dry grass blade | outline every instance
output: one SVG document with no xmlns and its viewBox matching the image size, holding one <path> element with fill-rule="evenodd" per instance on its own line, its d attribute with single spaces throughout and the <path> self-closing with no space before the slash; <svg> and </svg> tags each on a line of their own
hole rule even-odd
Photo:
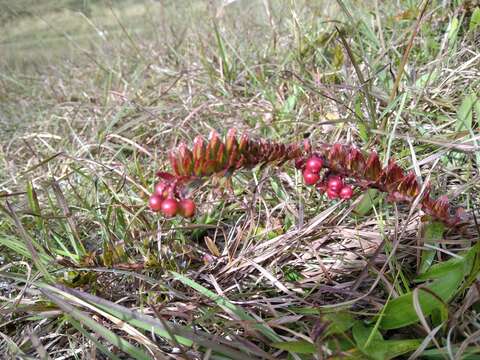
<svg viewBox="0 0 480 360">
<path fill-rule="evenodd" d="M 129 0 L 114 2 L 89 1 L 15 0 L 15 5 L 0 1 L 0 102 L 0 353 L 6 358 L 101 358 L 252 359 L 357 357 L 377 360 L 407 358 L 476 358 L 478 338 L 478 227 L 480 136 L 478 10 L 468 2 L 428 0 L 419 2 L 359 1 L 224 1 L 220 7 L 213 2 Z M 195 216 L 166 218 L 150 210 L 146 204 L 167 171 L 169 152 L 178 171 L 175 199 L 191 198 L 196 206 Z M 327 198 L 323 181 L 336 174 L 353 189 L 353 201 Z M 312 152 L 323 161 L 316 187 L 305 187 L 303 171 Z"/>
<path fill-rule="evenodd" d="M 146 360 L 150 358 L 145 352 L 127 342 L 127 341 L 106 328 L 94 320 L 86 313 L 82 312 L 49 291 L 41 289 L 41 291 L 45 297 L 49 299 L 65 312 L 97 333 L 98 335 L 103 337 L 123 351 L 134 357 L 135 359 Z"/>
<path fill-rule="evenodd" d="M 399 86 L 404 72 L 405 66 L 407 63 L 411 50 L 413 46 L 414 40 L 420 28 L 420 25 L 422 21 L 430 0 L 424 0 L 420 7 L 420 14 L 418 17 L 406 48 L 403 54 L 401 62 L 399 66 L 395 80 L 389 99 L 390 103 L 396 97 Z M 382 129 L 384 129 L 386 124 L 382 124 Z"/>
<path fill-rule="evenodd" d="M 169 339 L 170 334 L 176 336 L 174 340 L 182 345 L 189 346 L 194 343 L 210 348 L 239 360 L 246 355 L 232 348 L 235 344 L 229 341 L 216 337 L 210 335 L 201 331 L 193 331 L 188 328 L 169 323 L 167 328 L 165 323 L 150 316 L 146 315 L 139 311 L 135 311 L 121 306 L 96 296 L 76 290 L 63 287 L 62 292 L 71 294 L 71 296 L 81 299 L 88 304 L 96 304 L 94 311 L 101 311 L 101 314 L 107 313 L 108 315 L 124 322 L 130 323 L 147 331 L 153 328 L 155 333 L 160 336 Z"/>
</svg>

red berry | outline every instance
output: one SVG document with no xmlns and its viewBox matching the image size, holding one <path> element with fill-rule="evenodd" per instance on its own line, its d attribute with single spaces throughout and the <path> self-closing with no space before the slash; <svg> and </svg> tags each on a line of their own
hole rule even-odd
<svg viewBox="0 0 480 360">
<path fill-rule="evenodd" d="M 343 187 L 342 188 L 339 194 L 340 198 L 347 200 L 351 198 L 353 195 L 353 190 L 351 186 L 347 185 Z"/>
<path fill-rule="evenodd" d="M 343 187 L 343 182 L 341 177 L 339 176 L 330 176 L 328 179 L 328 189 L 338 193 Z"/>
<path fill-rule="evenodd" d="M 308 185 L 313 185 L 317 183 L 320 178 L 321 177 L 317 174 L 319 173 L 314 173 L 307 170 L 306 169 L 303 173 L 304 182 Z"/>
<path fill-rule="evenodd" d="M 153 194 L 149 199 L 148 205 L 152 211 L 157 212 L 161 210 L 161 209 L 163 198 L 156 194 Z"/>
<path fill-rule="evenodd" d="M 168 198 L 161 203 L 161 210 L 163 214 L 167 217 L 172 217 L 176 215 L 178 208 L 178 203 L 175 199 Z"/>
<path fill-rule="evenodd" d="M 338 193 L 330 188 L 328 188 L 326 192 L 328 198 L 332 200 L 338 198 Z"/>
<path fill-rule="evenodd" d="M 320 158 L 316 156 L 312 156 L 306 161 L 305 168 L 306 170 L 315 173 L 319 173 L 323 166 L 323 160 Z"/>
<path fill-rule="evenodd" d="M 196 208 L 195 203 L 190 199 L 184 199 L 179 202 L 179 213 L 184 217 L 189 218 L 194 216 Z"/>
<path fill-rule="evenodd" d="M 166 188 L 166 184 L 163 182 L 158 182 L 155 186 L 155 194 L 160 195 L 158 196 L 163 196 L 163 194 Z"/>
</svg>

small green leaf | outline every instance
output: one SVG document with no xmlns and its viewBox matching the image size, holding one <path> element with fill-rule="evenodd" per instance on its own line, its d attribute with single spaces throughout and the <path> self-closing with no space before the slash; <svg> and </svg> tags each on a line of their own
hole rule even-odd
<svg viewBox="0 0 480 360">
<path fill-rule="evenodd" d="M 365 193 L 360 201 L 355 208 L 354 211 L 357 215 L 363 216 L 367 215 L 374 205 L 378 203 L 383 195 L 377 190 L 375 189 L 368 189 Z"/>
<path fill-rule="evenodd" d="M 451 41 L 455 39 L 459 28 L 459 21 L 456 17 L 452 19 L 447 29 L 448 37 L 449 40 Z"/>
<path fill-rule="evenodd" d="M 467 130 L 472 131 L 473 111 L 473 107 L 477 100 L 476 96 L 474 94 L 470 94 L 465 97 L 457 111 L 456 131 Z"/>
<path fill-rule="evenodd" d="M 437 242 L 442 239 L 445 228 L 444 224 L 442 222 L 434 221 L 425 226 L 423 238 L 424 243 L 429 244 L 433 244 Z M 419 273 L 421 274 L 425 272 L 429 269 L 432 264 L 436 251 L 432 249 L 428 249 L 422 251 Z"/>
<path fill-rule="evenodd" d="M 476 7 L 473 12 L 469 23 L 469 31 L 472 31 L 476 29 L 480 24 L 480 8 L 478 7 Z"/>
<path fill-rule="evenodd" d="M 279 349 L 301 354 L 312 354 L 317 352 L 315 345 L 311 343 L 304 340 L 299 340 L 299 341 L 277 342 L 271 343 L 271 347 L 272 346 Z"/>
<path fill-rule="evenodd" d="M 287 115 L 293 112 L 297 103 L 298 99 L 299 92 L 298 87 L 294 87 L 293 92 L 293 94 L 289 96 L 288 97 L 284 103 L 281 112 L 282 114 Z"/>
<path fill-rule="evenodd" d="M 348 330 L 354 325 L 355 321 L 354 317 L 350 313 L 346 312 L 337 312 L 325 314 L 323 318 L 330 323 L 325 334 L 325 337 L 330 336 L 336 334 L 342 334 Z"/>
<path fill-rule="evenodd" d="M 369 134 L 368 130 L 366 126 L 363 122 L 358 122 L 357 126 L 359 131 L 359 135 L 361 139 L 365 142 L 368 142 L 369 138 Z"/>
<path fill-rule="evenodd" d="M 335 69 L 340 69 L 344 62 L 344 58 L 343 49 L 339 44 L 334 48 L 333 53 L 333 57 L 332 64 Z"/>
</svg>

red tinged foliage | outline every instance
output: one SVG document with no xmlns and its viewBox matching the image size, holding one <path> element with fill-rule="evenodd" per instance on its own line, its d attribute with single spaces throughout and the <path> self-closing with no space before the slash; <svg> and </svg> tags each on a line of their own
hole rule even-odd
<svg viewBox="0 0 480 360">
<path fill-rule="evenodd" d="M 419 205 L 425 213 L 431 217 L 442 221 L 449 226 L 456 226 L 466 221 L 466 213 L 462 210 L 452 211 L 447 197 L 441 197 L 436 200 L 430 198 L 429 184 L 421 194 L 421 188 L 414 172 L 405 173 L 395 160 L 391 159 L 384 169 L 376 152 L 364 153 L 355 147 L 336 143 L 332 145 L 321 144 L 314 148 L 307 139 L 300 144 L 288 144 L 276 143 L 263 139 L 255 139 L 244 133 L 238 137 L 235 129 L 229 129 L 223 142 L 217 132 L 213 131 L 207 140 L 198 135 L 194 140 L 192 151 L 183 143 L 169 153 L 170 161 L 174 174 L 162 173 L 156 174 L 165 182 L 166 188 L 162 194 L 167 194 L 175 204 L 168 202 L 169 208 L 165 215 L 177 213 L 189 215 L 174 198 L 184 202 L 183 187 L 199 178 L 214 175 L 222 176 L 229 175 L 235 170 L 269 164 L 281 165 L 289 160 L 295 160 L 295 167 L 302 170 L 305 183 L 309 185 L 315 185 L 319 191 L 326 192 L 330 199 L 341 198 L 347 200 L 353 197 L 353 186 L 344 184 L 345 180 L 361 189 L 374 188 L 387 193 L 389 200 L 397 202 L 412 202 L 420 195 Z M 195 213 L 195 205 L 192 200 L 188 199 L 190 205 Z"/>
<path fill-rule="evenodd" d="M 378 180 L 382 172 L 382 169 L 380 161 L 378 156 L 376 152 L 371 152 L 366 162 L 366 164 L 364 170 L 364 177 L 368 180 L 374 182 Z"/>
</svg>

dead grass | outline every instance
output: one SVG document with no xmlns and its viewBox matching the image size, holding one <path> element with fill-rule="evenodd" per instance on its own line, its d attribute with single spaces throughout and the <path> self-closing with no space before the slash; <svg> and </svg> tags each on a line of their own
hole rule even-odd
<svg viewBox="0 0 480 360">
<path fill-rule="evenodd" d="M 388 101 L 418 13 L 415 7 L 378 2 L 312 4 L 305 2 L 236 1 L 223 7 L 214 2 L 132 3 L 127 1 L 113 5 L 93 2 L 91 18 L 67 9 L 52 12 L 24 6 L 33 17 L 22 14 L 14 28 L 7 23 L 0 41 L 0 51 L 9 53 L 0 63 L 0 262 L 0 351 L 11 358 L 224 359 L 260 358 L 319 359 L 405 358 L 417 348 L 422 359 L 478 357 L 478 265 L 463 265 L 459 285 L 435 312 L 422 315 L 422 289 L 435 282 L 435 277 L 419 285 L 418 276 L 440 268 L 447 285 L 449 274 L 457 274 L 454 259 L 468 251 L 478 256 L 479 227 L 473 216 L 479 206 L 479 101 L 464 113 L 466 97 L 479 91 L 480 59 L 475 34 L 467 31 L 471 12 L 463 7 L 431 0 L 415 38 L 394 100 Z M 166 220 L 149 212 L 144 206 L 158 169 L 168 169 L 166 153 L 172 146 L 214 129 L 224 131 L 233 126 L 276 141 L 292 142 L 308 136 L 314 141 L 353 143 L 365 149 L 377 148 L 383 159 L 394 158 L 468 211 L 473 220 L 463 228 L 446 230 L 437 237 L 425 234 L 431 230 L 416 207 L 394 206 L 375 194 L 364 194 L 351 203 L 331 202 L 302 185 L 301 176 L 288 164 L 278 169 L 256 169 L 233 176 L 233 189 L 207 184 L 194 192 L 200 213 L 193 221 Z M 402 310 L 417 315 L 418 321 L 393 329 L 378 320 L 394 301 L 410 294 L 412 304 Z M 334 26 L 344 30 L 343 42 Z"/>
</svg>

